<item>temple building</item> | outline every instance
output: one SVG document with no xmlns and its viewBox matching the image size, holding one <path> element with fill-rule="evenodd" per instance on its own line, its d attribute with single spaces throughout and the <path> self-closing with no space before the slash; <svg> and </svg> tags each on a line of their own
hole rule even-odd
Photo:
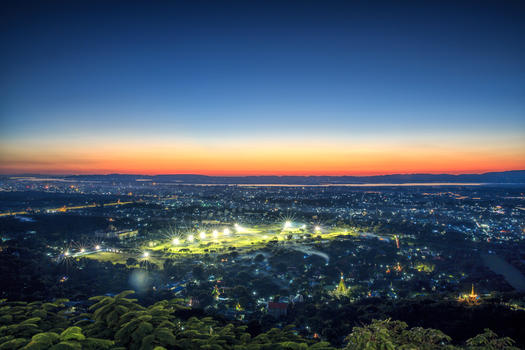
<svg viewBox="0 0 525 350">
<path fill-rule="evenodd" d="M 348 290 L 344 282 L 344 276 L 342 272 L 341 271 L 341 275 L 339 283 L 335 290 L 331 293 L 335 296 L 338 297 L 347 296 L 348 292 Z"/>
<path fill-rule="evenodd" d="M 474 305 L 479 304 L 480 300 L 479 295 L 475 293 L 474 286 L 474 284 L 472 284 L 472 286 L 470 294 L 463 294 L 459 296 L 458 301 L 463 302 L 464 302 L 470 305 Z"/>
</svg>

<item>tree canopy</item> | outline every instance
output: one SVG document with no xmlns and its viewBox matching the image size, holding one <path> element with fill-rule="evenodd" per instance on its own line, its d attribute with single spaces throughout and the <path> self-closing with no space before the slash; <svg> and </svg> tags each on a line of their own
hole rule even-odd
<svg viewBox="0 0 525 350">
<path fill-rule="evenodd" d="M 92 349 L 133 350 L 192 349 L 235 350 L 247 349 L 252 350 L 323 350 L 336 349 L 331 344 L 323 340 L 306 338 L 292 325 L 275 328 L 259 334 L 250 333 L 246 324 L 232 323 L 207 316 L 203 317 L 188 316 L 188 307 L 179 299 L 163 300 L 149 306 L 142 306 L 134 299 L 129 297 L 134 291 L 125 291 L 114 296 L 110 295 L 91 297 L 88 305 L 77 305 L 65 299 L 59 299 L 52 302 L 31 302 L 33 303 L 0 300 L 0 349 L 20 349 L 27 350 L 44 349 L 61 350 Z M 513 340 L 507 337 L 501 338 L 489 329 L 459 345 L 455 345 L 450 337 L 439 330 L 418 327 L 410 328 L 403 321 L 374 320 L 369 324 L 355 327 L 347 337 L 344 349 L 369 350 L 418 349 L 426 350 L 439 349 L 506 349 L 511 350 L 515 349 Z"/>
</svg>

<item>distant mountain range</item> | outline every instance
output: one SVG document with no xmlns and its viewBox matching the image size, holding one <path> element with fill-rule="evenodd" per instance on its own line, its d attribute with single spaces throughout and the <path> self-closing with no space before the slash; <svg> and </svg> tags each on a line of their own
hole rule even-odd
<svg viewBox="0 0 525 350">
<path fill-rule="evenodd" d="M 203 184 L 270 184 L 303 185 L 342 184 L 364 184 L 377 183 L 381 184 L 430 183 L 479 183 L 510 184 L 525 184 L 525 170 L 513 170 L 515 171 L 491 172 L 480 174 L 463 174 L 459 175 L 443 174 L 400 174 L 369 176 L 213 176 L 186 174 L 160 175 L 133 175 L 119 174 L 97 175 L 82 175 L 52 176 L 58 178 L 75 180 L 123 182 L 150 181 L 162 183 Z M 30 175 L 40 177 L 41 175 Z"/>
</svg>

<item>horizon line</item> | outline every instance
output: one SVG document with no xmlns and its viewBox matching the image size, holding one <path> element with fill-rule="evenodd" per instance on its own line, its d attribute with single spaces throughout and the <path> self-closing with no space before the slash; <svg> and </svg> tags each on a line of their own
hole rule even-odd
<svg viewBox="0 0 525 350">
<path fill-rule="evenodd" d="M 144 176 L 148 177 L 163 176 L 194 176 L 217 177 L 235 178 L 244 177 L 369 177 L 392 176 L 428 175 L 446 175 L 451 176 L 474 175 L 483 175 L 495 173 L 525 172 L 525 169 L 512 169 L 514 170 L 492 171 L 488 171 L 476 173 L 474 172 L 454 173 L 440 172 L 427 172 L 405 173 L 387 173 L 364 175 L 309 175 L 305 174 L 301 175 L 291 175 L 283 174 L 279 175 L 275 174 L 262 174 L 240 175 L 214 175 L 198 173 L 164 173 L 152 174 L 130 173 L 88 173 L 84 174 L 80 173 L 64 173 L 60 174 L 54 173 L 3 173 L 0 176 L 17 176 L 21 177 L 28 176 L 95 176 Z"/>
</svg>

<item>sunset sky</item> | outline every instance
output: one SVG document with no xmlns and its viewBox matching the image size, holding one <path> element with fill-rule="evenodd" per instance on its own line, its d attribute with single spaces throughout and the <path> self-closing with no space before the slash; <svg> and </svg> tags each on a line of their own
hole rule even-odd
<svg viewBox="0 0 525 350">
<path fill-rule="evenodd" d="M 0 47 L 0 174 L 40 173 L 49 174 L 140 173 L 144 174 L 191 173 L 215 175 L 354 175 L 404 173 L 465 173 L 525 169 L 525 10 L 519 1 L 469 2 L 391 2 L 285 1 L 199 2 L 40 1 L 32 3 L 15 1 L 2 3 Z"/>
</svg>

